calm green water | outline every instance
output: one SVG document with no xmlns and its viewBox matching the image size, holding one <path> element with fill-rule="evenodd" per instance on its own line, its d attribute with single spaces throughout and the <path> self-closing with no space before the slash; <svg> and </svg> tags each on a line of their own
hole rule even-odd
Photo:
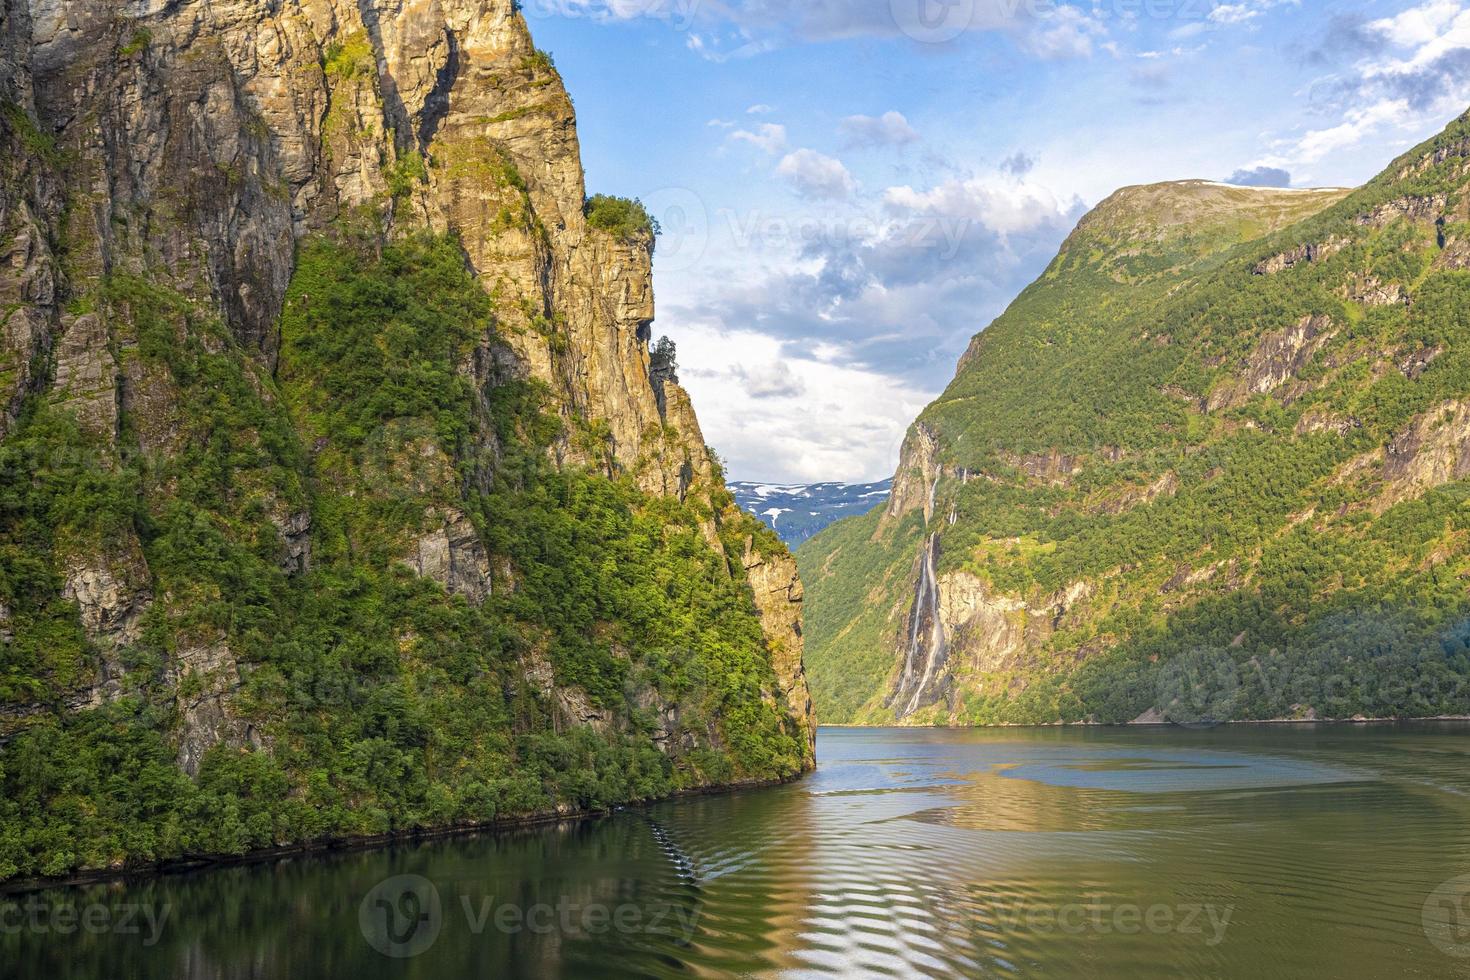
<svg viewBox="0 0 1470 980">
<path fill-rule="evenodd" d="M 1211 730 L 823 730 L 819 742 L 820 772 L 794 786 L 677 802 L 556 828 L 169 876 L 151 881 L 63 890 L 0 900 L 0 974 L 19 977 L 371 978 L 696 976 L 1401 977 L 1470 977 L 1470 876 L 1470 819 L 1470 726 L 1446 723 L 1395 727 L 1242 727 Z"/>
</svg>

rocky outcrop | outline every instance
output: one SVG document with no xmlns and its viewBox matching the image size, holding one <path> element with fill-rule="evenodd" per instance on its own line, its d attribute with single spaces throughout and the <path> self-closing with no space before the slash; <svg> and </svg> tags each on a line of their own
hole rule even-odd
<svg viewBox="0 0 1470 980">
<path fill-rule="evenodd" d="M 489 558 L 478 531 L 467 515 L 457 510 L 449 510 L 441 514 L 432 510 L 426 517 L 430 523 L 443 522 L 419 538 L 406 562 L 419 576 L 438 582 L 449 593 L 463 596 L 472 604 L 480 604 L 489 596 L 491 587 L 491 571 Z"/>
<path fill-rule="evenodd" d="M 1002 461 L 1018 469 L 1029 481 L 1050 486 L 1064 486 L 1075 476 L 1083 471 L 1082 458 L 1078 455 L 1064 453 L 1054 450 L 1041 453 L 1015 454 L 1002 454 Z"/>
<path fill-rule="evenodd" d="M 152 601 L 152 588 L 147 566 L 136 537 L 129 536 L 106 547 L 80 549 L 66 561 L 63 597 L 76 602 L 79 609 L 81 622 L 89 637 L 99 645 L 111 649 L 131 645 L 139 638 L 141 620 Z"/>
<path fill-rule="evenodd" d="M 909 431 L 902 445 L 898 467 L 885 511 L 885 521 L 897 520 L 916 509 L 923 509 L 926 524 L 932 519 L 938 483 L 941 475 L 938 434 L 925 422 L 917 422 Z"/>
<path fill-rule="evenodd" d="M 1444 345 L 1436 345 L 1418 349 L 1400 360 L 1398 366 L 1400 371 L 1411 380 L 1417 380 L 1445 351 Z"/>
<path fill-rule="evenodd" d="M 1408 196 L 1388 201 L 1359 216 L 1356 220 L 1358 224 L 1374 228 L 1383 228 L 1399 220 L 1423 223 L 1435 223 L 1443 217 L 1449 202 L 1447 195 L 1438 194 L 1426 196 Z"/>
<path fill-rule="evenodd" d="M 1443 250 L 1436 261 L 1436 267 L 1453 270 L 1470 270 L 1470 237 L 1456 236 L 1447 239 Z"/>
<path fill-rule="evenodd" d="M 1272 275 L 1303 264 L 1324 261 L 1345 248 L 1348 242 L 1341 238 L 1332 238 L 1320 243 L 1305 243 L 1269 257 L 1256 264 L 1252 270 L 1255 275 L 1261 276 Z"/>
<path fill-rule="evenodd" d="M 1411 301 L 1408 291 L 1402 284 L 1385 282 L 1377 276 L 1369 274 L 1363 274 L 1355 277 L 1345 290 L 1346 299 L 1367 306 L 1409 306 Z"/>
<path fill-rule="evenodd" d="M 1206 409 L 1211 412 L 1243 406 L 1254 397 L 1275 391 L 1297 376 L 1313 357 L 1337 335 L 1329 317 L 1318 315 L 1304 317 L 1292 327 L 1266 334 L 1232 376 L 1213 390 L 1206 401 Z"/>
<path fill-rule="evenodd" d="M 1384 449 L 1381 473 L 1383 485 L 1377 506 L 1382 509 L 1419 496 L 1433 488 L 1470 477 L 1470 403 L 1452 399 L 1417 417 L 1391 440 Z"/>
<path fill-rule="evenodd" d="M 1320 433 L 1329 433 L 1341 436 L 1361 427 L 1361 422 L 1355 418 L 1317 409 L 1313 409 L 1303 413 L 1294 430 L 1296 435 L 1310 435 Z"/>
<path fill-rule="evenodd" d="M 816 717 L 802 659 L 803 645 L 802 606 L 804 595 L 795 560 L 789 553 L 763 555 L 755 549 L 753 538 L 746 537 L 742 562 L 753 593 L 771 654 L 772 664 L 781 688 L 780 695 L 794 712 L 811 752 L 812 766 L 815 759 Z"/>
<path fill-rule="evenodd" d="M 169 678 L 177 694 L 180 722 L 177 738 L 179 767 L 191 776 L 197 775 L 205 754 L 216 745 L 227 745 L 238 748 L 248 744 L 259 747 L 264 743 L 254 727 L 237 715 L 232 703 L 241 683 L 240 665 L 227 643 L 218 640 L 211 643 L 194 644 L 178 651 L 169 663 Z"/>
</svg>

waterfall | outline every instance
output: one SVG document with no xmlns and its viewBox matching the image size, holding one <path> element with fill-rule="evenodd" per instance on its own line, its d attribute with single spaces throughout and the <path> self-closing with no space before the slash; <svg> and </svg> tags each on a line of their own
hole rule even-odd
<svg viewBox="0 0 1470 980">
<path fill-rule="evenodd" d="M 930 535 L 923 548 L 914 602 L 909 617 L 909 633 L 903 672 L 890 703 L 897 705 L 896 715 L 900 720 L 916 711 L 943 664 L 947 650 L 947 642 L 939 608 L 940 599 L 936 571 L 939 548 L 938 533 Z"/>
</svg>

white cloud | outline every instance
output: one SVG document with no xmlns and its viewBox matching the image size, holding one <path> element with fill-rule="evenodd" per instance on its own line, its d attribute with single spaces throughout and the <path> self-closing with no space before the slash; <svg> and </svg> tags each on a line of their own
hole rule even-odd
<svg viewBox="0 0 1470 980">
<path fill-rule="evenodd" d="M 773 155 L 783 150 L 787 143 L 787 131 L 785 125 L 766 123 L 759 126 L 754 132 L 747 130 L 737 130 L 729 134 L 728 140 L 732 142 L 746 142 L 768 154 Z"/>
<path fill-rule="evenodd" d="M 682 363 L 701 367 L 680 369 L 684 384 L 691 392 L 707 442 L 725 459 L 732 477 L 788 484 L 834 480 L 858 482 L 889 477 L 896 466 L 898 449 L 907 426 L 934 394 L 875 371 L 804 356 L 793 357 L 780 341 L 756 332 L 724 329 L 715 323 L 685 323 L 674 328 Z M 755 370 L 739 364 L 727 367 L 732 349 L 763 367 Z"/>
<path fill-rule="evenodd" d="M 736 365 L 733 371 L 743 382 L 743 390 L 752 398 L 800 397 L 806 393 L 806 385 L 791 369 L 787 361 L 781 360 L 750 367 L 742 364 Z"/>
<path fill-rule="evenodd" d="M 762 103 L 749 106 L 745 111 L 750 115 L 768 114 L 774 111 L 773 107 L 767 104 Z"/>
<path fill-rule="evenodd" d="M 1047 188 L 1023 181 L 1001 181 L 984 178 L 970 178 L 965 180 L 951 179 L 927 191 L 918 191 L 907 185 L 888 188 L 884 194 L 884 204 L 891 212 L 908 212 L 948 218 L 972 220 L 997 233 L 1007 235 L 1035 230 L 1053 223 L 1076 208 L 1076 202 L 1061 203 Z"/>
<path fill-rule="evenodd" d="M 1047 16 L 1037 18 L 1029 28 L 1020 34 L 1019 43 L 1022 49 L 1044 60 L 1057 60 L 1071 58 L 1084 58 L 1091 55 L 1094 39 L 1106 37 L 1106 28 L 1101 21 L 1072 6 L 1056 5 Z"/>
<path fill-rule="evenodd" d="M 1349 110 L 1344 121 L 1336 126 L 1310 131 L 1301 137 L 1287 155 L 1287 159 L 1304 163 L 1317 162 L 1331 153 L 1356 145 L 1383 126 L 1406 118 L 1410 115 L 1407 104 L 1402 100 L 1384 100 L 1366 107 Z"/>
<path fill-rule="evenodd" d="M 880 116 L 854 115 L 844 118 L 838 128 L 844 136 L 848 145 L 857 147 L 901 146 L 918 141 L 919 135 L 901 112 L 891 110 Z"/>
<path fill-rule="evenodd" d="M 1369 30 L 1381 34 L 1391 43 L 1400 47 L 1431 46 L 1442 40 L 1443 36 L 1454 29 L 1455 22 L 1464 18 L 1466 12 L 1456 0 L 1432 0 L 1424 5 L 1403 11 L 1392 17 L 1372 21 L 1366 26 Z"/>
<path fill-rule="evenodd" d="M 939 30 L 944 39 L 960 42 L 986 34 L 1007 35 L 1020 49 L 1042 59 L 1087 57 L 1097 45 L 1115 53 L 1117 48 L 1105 40 L 1108 31 L 1102 20 L 1070 4 L 1045 0 L 1029 3 L 1013 0 L 746 0 L 559 0 L 569 13 L 601 21 L 624 21 L 638 17 L 661 20 L 686 33 L 686 47 L 708 60 L 721 63 L 799 44 L 878 38 L 906 44 L 926 37 L 936 28 L 928 22 L 935 17 L 954 26 L 954 33 Z"/>
<path fill-rule="evenodd" d="M 1462 109 L 1470 94 L 1470 9 L 1457 0 L 1433 0 L 1391 16 L 1370 22 L 1363 27 L 1364 36 L 1378 39 L 1382 47 L 1352 66 L 1350 75 L 1335 82 L 1341 101 L 1341 122 L 1275 141 L 1272 155 L 1261 162 L 1267 165 L 1291 167 L 1314 163 L 1371 140 L 1400 145 Z"/>
<path fill-rule="evenodd" d="M 786 155 L 777 166 L 776 173 L 786 179 L 801 197 L 816 200 L 833 200 L 847 198 L 857 187 L 857 182 L 841 161 L 804 147 Z"/>
</svg>

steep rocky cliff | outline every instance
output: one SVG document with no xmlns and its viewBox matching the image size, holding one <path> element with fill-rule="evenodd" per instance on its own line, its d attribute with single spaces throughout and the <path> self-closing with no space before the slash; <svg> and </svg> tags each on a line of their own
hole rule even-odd
<svg viewBox="0 0 1470 980">
<path fill-rule="evenodd" d="M 0 876 L 485 820 L 501 815 L 600 805 L 713 783 L 780 778 L 811 767 L 813 725 L 802 665 L 801 588 L 786 549 L 732 503 L 683 390 L 649 371 L 654 227 L 611 227 L 588 210 L 571 101 L 549 56 L 537 50 L 512 0 L 5 0 L 0 6 L 0 540 L 0 768 L 15 833 L 0 839 Z M 117 764 L 152 774 L 153 799 L 132 799 L 105 778 Z M 152 812 L 139 839 L 120 829 Z M 210 813 L 229 829 L 200 827 Z"/>
<path fill-rule="evenodd" d="M 1462 248 L 1470 224 L 1469 115 L 1358 190 L 1274 191 L 1192 181 L 1122 189 L 1086 216 L 1043 276 L 971 344 L 950 387 L 910 429 L 887 507 L 833 526 L 799 551 L 807 587 L 809 666 L 819 709 L 829 721 L 940 723 L 1168 720 L 1464 713 L 1470 706 L 1470 662 L 1464 650 L 1470 611 L 1470 530 L 1462 504 L 1470 471 L 1465 400 L 1470 388 L 1470 280 Z"/>
</svg>

